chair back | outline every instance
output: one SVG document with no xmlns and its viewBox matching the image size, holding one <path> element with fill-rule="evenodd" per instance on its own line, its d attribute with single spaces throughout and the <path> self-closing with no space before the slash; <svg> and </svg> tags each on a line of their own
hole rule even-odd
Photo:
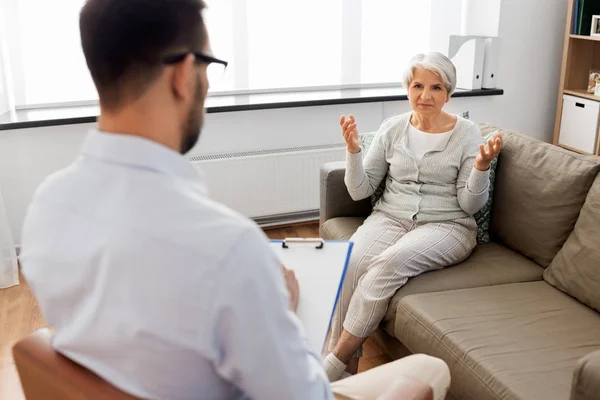
<svg viewBox="0 0 600 400">
<path fill-rule="evenodd" d="M 121 391 L 87 369 L 61 355 L 53 349 L 52 344 L 53 333 L 47 328 L 34 332 L 13 346 L 13 355 L 20 378 L 22 387 L 27 400 L 108 400 L 140 400 Z"/>
</svg>

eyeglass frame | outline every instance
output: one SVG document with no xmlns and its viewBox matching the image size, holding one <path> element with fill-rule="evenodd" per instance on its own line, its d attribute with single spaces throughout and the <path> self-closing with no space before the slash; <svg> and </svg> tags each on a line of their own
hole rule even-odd
<svg viewBox="0 0 600 400">
<path fill-rule="evenodd" d="M 186 52 L 172 55 L 165 56 L 162 61 L 162 63 L 167 65 L 171 64 L 175 64 L 184 60 L 187 55 L 191 54 L 195 56 L 196 62 L 202 62 L 208 64 L 214 63 L 223 65 L 226 69 L 228 65 L 228 62 L 199 52 L 188 51 L 190 52 Z"/>
</svg>

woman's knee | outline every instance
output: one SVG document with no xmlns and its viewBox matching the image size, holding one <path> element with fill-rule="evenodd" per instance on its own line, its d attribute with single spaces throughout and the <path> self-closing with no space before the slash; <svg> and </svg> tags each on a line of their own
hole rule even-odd
<svg viewBox="0 0 600 400">
<path fill-rule="evenodd" d="M 344 282 L 344 285 L 353 289 L 355 288 L 359 280 L 363 274 L 367 271 L 369 263 L 371 259 L 362 254 L 352 252 L 348 265 Z"/>
</svg>

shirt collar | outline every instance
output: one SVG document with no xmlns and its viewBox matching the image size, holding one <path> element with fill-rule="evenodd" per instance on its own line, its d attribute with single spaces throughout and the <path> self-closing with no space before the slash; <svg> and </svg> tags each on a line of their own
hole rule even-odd
<svg viewBox="0 0 600 400">
<path fill-rule="evenodd" d="M 180 154 L 156 142 L 137 136 L 124 134 L 108 133 L 96 130 L 92 130 L 84 142 L 81 154 L 94 157 L 113 163 L 121 164 L 154 171 L 177 177 L 197 180 L 202 177 L 197 170 Z"/>
<path fill-rule="evenodd" d="M 455 125 L 448 135 L 445 135 L 442 140 L 439 141 L 431 151 L 438 152 L 444 151 L 447 147 L 459 124 L 463 118 L 457 115 L 457 120 Z M 411 153 L 412 153 L 408 144 L 408 129 L 410 125 L 410 118 L 412 114 L 411 112 L 407 113 L 408 116 L 401 127 L 401 131 L 403 134 L 400 138 L 400 145 L 402 149 Z"/>
</svg>

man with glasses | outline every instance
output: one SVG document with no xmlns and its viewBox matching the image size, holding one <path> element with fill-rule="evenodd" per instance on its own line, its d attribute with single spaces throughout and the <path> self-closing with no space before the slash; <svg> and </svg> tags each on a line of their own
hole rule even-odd
<svg viewBox="0 0 600 400">
<path fill-rule="evenodd" d="M 81 153 L 72 165 L 48 178 L 38 189 L 29 210 L 24 227 L 22 260 L 23 270 L 47 321 L 55 329 L 54 347 L 64 355 L 86 367 L 125 392 L 148 399 L 213 399 L 232 398 L 324 400 L 333 396 L 318 355 L 310 353 L 299 322 L 293 312 L 297 303 L 297 283 L 293 275 L 282 269 L 256 224 L 208 198 L 202 178 L 182 155 L 196 145 L 202 125 L 208 87 L 207 66 L 228 64 L 214 57 L 202 16 L 203 3 L 199 0 L 88 0 L 80 14 L 81 41 L 87 64 L 99 94 L 101 111 L 96 128 L 85 140 Z M 351 378 L 335 393 L 353 393 Z M 431 372 L 441 365 L 430 359 Z M 447 385 L 447 367 L 442 377 L 442 385 Z"/>
</svg>

